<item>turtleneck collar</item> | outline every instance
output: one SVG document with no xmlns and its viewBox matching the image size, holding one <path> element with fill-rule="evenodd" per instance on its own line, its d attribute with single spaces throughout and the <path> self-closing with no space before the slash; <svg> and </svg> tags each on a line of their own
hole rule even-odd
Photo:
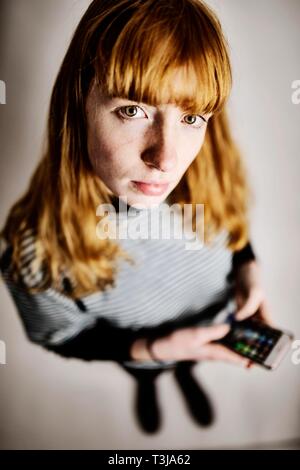
<svg viewBox="0 0 300 470">
<path fill-rule="evenodd" d="M 159 204 L 148 207 L 138 207 L 132 206 L 123 201 L 121 198 L 115 195 L 111 195 L 113 196 L 110 196 L 112 205 L 113 205 L 116 211 L 116 213 L 122 212 L 123 213 L 128 212 L 131 207 L 131 211 L 133 211 L 138 214 L 144 213 L 148 213 L 154 210 L 155 211 L 159 209 L 162 205 L 163 204 L 168 204 L 168 203 L 167 199 L 160 203 Z"/>
</svg>

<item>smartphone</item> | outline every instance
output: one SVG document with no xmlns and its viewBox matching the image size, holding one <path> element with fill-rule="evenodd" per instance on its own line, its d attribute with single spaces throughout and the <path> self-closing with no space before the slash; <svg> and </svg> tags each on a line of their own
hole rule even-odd
<svg viewBox="0 0 300 470">
<path fill-rule="evenodd" d="M 252 318 L 240 321 L 234 320 L 231 321 L 231 328 L 228 334 L 218 341 L 235 352 L 270 370 L 276 369 L 290 348 L 294 336 L 292 333 L 271 327 L 264 323 L 258 320 Z"/>
</svg>

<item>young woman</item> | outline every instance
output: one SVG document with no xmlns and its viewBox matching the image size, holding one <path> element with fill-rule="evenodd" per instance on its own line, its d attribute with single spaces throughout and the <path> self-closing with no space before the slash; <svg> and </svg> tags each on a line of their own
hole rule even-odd
<svg viewBox="0 0 300 470">
<path fill-rule="evenodd" d="M 226 103 L 233 85 L 227 44 L 218 19 L 205 3 L 199 0 L 93 0 L 77 27 L 55 82 L 50 105 L 48 125 L 48 144 L 25 193 L 11 208 L 2 231 L 1 270 L 30 340 L 66 357 L 76 357 L 88 360 L 115 360 L 138 380 L 140 393 L 136 402 L 143 430 L 154 431 L 159 427 L 159 411 L 155 402 L 154 378 L 164 370 L 172 368 L 196 420 L 209 422 L 209 411 L 205 419 L 198 401 L 205 396 L 190 374 L 191 367 L 201 360 L 223 360 L 246 366 L 249 362 L 214 341 L 224 336 L 230 327 L 225 323 L 213 324 L 215 318 L 233 298 L 236 302 L 238 320 L 256 313 L 269 322 L 269 316 L 257 261 L 250 244 L 248 215 L 250 194 L 242 159 L 231 135 L 226 112 Z M 165 204 L 192 204 L 194 229 L 197 204 L 205 204 L 204 245 L 198 250 L 187 250 L 183 239 L 102 239 L 97 236 L 97 208 L 102 204 L 109 204 L 117 210 L 121 201 L 126 201 L 127 209 L 134 207 L 143 220 Z M 148 401 L 147 415 L 143 400 L 146 396 Z"/>
</svg>

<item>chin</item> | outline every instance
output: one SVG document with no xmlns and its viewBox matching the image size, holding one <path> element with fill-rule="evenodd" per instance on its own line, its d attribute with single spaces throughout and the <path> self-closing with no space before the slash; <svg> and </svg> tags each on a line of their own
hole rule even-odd
<svg viewBox="0 0 300 470">
<path fill-rule="evenodd" d="M 150 208 L 154 206 L 156 206 L 160 204 L 166 199 L 166 195 L 156 196 L 150 196 L 139 194 L 134 195 L 128 194 L 127 199 L 127 204 L 134 207 L 139 205 L 146 208 Z"/>
</svg>

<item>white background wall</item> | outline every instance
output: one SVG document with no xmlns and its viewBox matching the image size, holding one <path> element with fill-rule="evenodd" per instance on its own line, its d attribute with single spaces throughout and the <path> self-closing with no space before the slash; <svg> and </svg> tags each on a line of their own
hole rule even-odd
<svg viewBox="0 0 300 470">
<path fill-rule="evenodd" d="M 222 363 L 197 365 L 195 372 L 211 396 L 217 412 L 217 422 L 209 429 L 196 427 L 186 413 L 181 397 L 169 372 L 157 379 L 164 420 L 162 430 L 152 437 L 140 432 L 133 418 L 133 381 L 116 364 L 109 362 L 88 363 L 60 358 L 27 341 L 13 303 L 5 286 L 0 283 L 0 337 L 7 345 L 7 365 L 0 365 L 0 449 L 76 449 L 175 448 L 188 449 L 230 447 L 267 446 L 277 442 L 300 438 L 300 365 L 293 365 L 289 355 L 277 371 L 269 372 L 259 368 L 247 371 Z M 208 0 L 221 19 L 230 46 L 234 75 L 234 86 L 230 103 L 231 120 L 235 137 L 243 152 L 256 200 L 252 216 L 252 242 L 262 265 L 264 283 L 275 323 L 293 331 L 300 340 L 300 297 L 299 292 L 300 254 L 299 241 L 300 219 L 300 201 L 298 189 L 300 170 L 299 145 L 300 105 L 291 104 L 292 82 L 300 77 L 300 0 Z M 0 105 L 1 152 L 0 167 L 0 222 L 2 226 L 9 208 L 24 189 L 40 155 L 50 93 L 57 72 L 75 26 L 88 4 L 89 0 L 1 0 L 0 15 L 0 79 L 7 83 L 7 105 Z"/>
</svg>

